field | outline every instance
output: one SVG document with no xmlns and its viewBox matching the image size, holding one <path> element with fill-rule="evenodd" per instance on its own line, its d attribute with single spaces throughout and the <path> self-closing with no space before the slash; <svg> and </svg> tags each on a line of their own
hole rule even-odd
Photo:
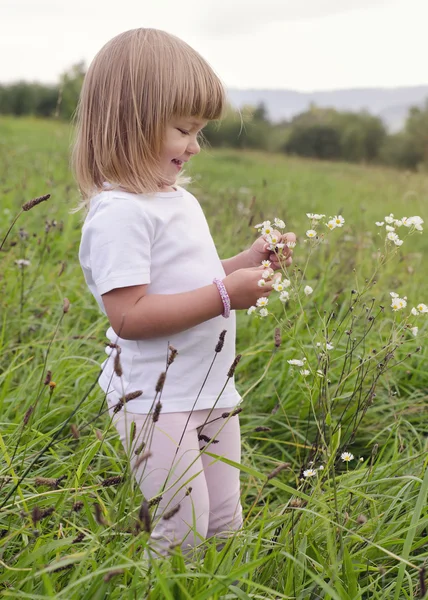
<svg viewBox="0 0 428 600">
<path fill-rule="evenodd" d="M 221 257 L 232 256 L 251 244 L 258 235 L 253 225 L 278 216 L 298 237 L 293 266 L 286 275 L 291 280 L 290 299 L 285 305 L 271 297 L 268 317 L 238 313 L 237 351 L 242 355 L 235 377 L 243 399 L 241 421 L 243 445 L 241 475 L 245 525 L 220 551 L 212 540 L 200 545 L 202 551 L 186 561 L 176 547 L 169 558 L 148 569 L 143 554 L 148 534 L 137 525 L 142 496 L 126 469 L 126 456 L 102 406 L 104 398 L 96 383 L 104 350 L 106 323 L 87 289 L 77 259 L 82 213 L 71 213 L 79 199 L 67 162 L 72 131 L 65 123 L 0 118 L 0 245 L 16 215 L 20 215 L 0 253 L 0 595 L 6 598 L 85 600 L 141 598 L 178 600 L 232 598 L 356 600 L 422 598 L 426 596 L 428 549 L 428 432 L 427 313 L 412 315 L 411 308 L 428 301 L 427 234 L 404 226 L 396 229 L 405 242 L 400 247 L 386 240 L 385 226 L 374 225 L 388 215 L 428 218 L 428 176 L 361 166 L 290 159 L 275 155 L 206 149 L 193 162 L 189 189 L 202 203 Z M 311 227 L 308 212 L 344 216 L 345 225 L 330 231 L 323 224 L 315 227 L 323 235 L 313 241 L 304 234 Z M 19 214 L 23 203 L 47 193 L 51 199 Z M 390 291 L 407 300 L 407 307 L 393 311 Z M 290 365 L 289 360 L 302 360 L 304 368 Z M 354 457 L 347 462 L 341 458 L 345 451 Z M 313 288 L 313 294 L 304 294 L 306 284 Z"/>
</svg>

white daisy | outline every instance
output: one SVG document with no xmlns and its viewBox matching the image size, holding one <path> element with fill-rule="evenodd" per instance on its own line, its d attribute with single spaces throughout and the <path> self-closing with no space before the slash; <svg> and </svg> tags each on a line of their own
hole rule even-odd
<svg viewBox="0 0 428 600">
<path fill-rule="evenodd" d="M 280 229 L 284 229 L 285 228 L 285 224 L 284 221 L 278 218 L 275 218 L 273 223 L 274 227 L 276 227 Z"/>
<path fill-rule="evenodd" d="M 286 361 L 292 366 L 303 367 L 306 361 L 306 358 L 302 358 L 304 359 L 290 359 Z"/>
<path fill-rule="evenodd" d="M 266 284 L 266 280 L 264 279 L 260 279 L 258 282 L 258 287 L 264 287 Z"/>
<path fill-rule="evenodd" d="M 417 305 L 417 309 L 419 312 L 420 313 L 428 313 L 428 306 L 425 304 L 421 303 Z"/>
<path fill-rule="evenodd" d="M 378 222 L 374 223 L 376 224 L 376 226 L 380 227 L 384 225 L 384 224 L 383 220 L 382 222 Z"/>
<path fill-rule="evenodd" d="M 247 314 L 249 315 L 253 314 L 256 310 L 256 306 L 252 306 L 247 310 Z"/>
<path fill-rule="evenodd" d="M 271 261 L 267 260 L 265 260 L 261 262 L 261 265 L 266 268 L 269 268 L 271 265 Z"/>
<path fill-rule="evenodd" d="M 331 220 L 327 222 L 326 225 L 330 230 L 332 230 L 337 227 L 337 226 L 334 220 Z"/>
<path fill-rule="evenodd" d="M 391 304 L 391 307 L 395 312 L 400 310 L 406 307 L 407 305 L 407 303 L 406 298 L 402 298 L 396 297 L 398 298 L 394 298 Z"/>
<path fill-rule="evenodd" d="M 279 300 L 284 303 L 288 301 L 289 299 L 289 292 L 288 292 L 285 290 L 280 293 Z"/>
<path fill-rule="evenodd" d="M 317 232 L 315 230 L 311 229 L 310 229 L 306 231 L 306 236 L 309 238 L 315 238 L 317 236 Z"/>
<path fill-rule="evenodd" d="M 265 308 L 261 308 L 259 312 L 259 315 L 262 317 L 267 317 L 269 313 L 267 309 Z"/>
<path fill-rule="evenodd" d="M 306 287 L 305 285 L 304 292 L 307 297 L 308 296 L 313 293 L 313 288 L 311 286 L 307 285 Z"/>
<path fill-rule="evenodd" d="M 341 227 L 344 225 L 345 221 L 342 215 L 336 215 L 332 220 L 334 221 L 337 227 Z"/>
<path fill-rule="evenodd" d="M 410 329 L 410 330 L 414 337 L 416 337 L 418 333 L 418 327 L 416 326 L 411 328 Z"/>
<path fill-rule="evenodd" d="M 257 300 L 256 305 L 258 307 L 264 307 L 268 305 L 269 301 L 270 300 L 266 297 L 261 297 Z"/>
<path fill-rule="evenodd" d="M 301 368 L 300 373 L 303 377 L 307 377 L 310 373 L 310 371 L 306 369 L 302 369 Z"/>
<path fill-rule="evenodd" d="M 342 461 L 347 462 L 348 462 L 354 459 L 354 455 L 352 453 L 348 452 L 343 452 L 341 455 L 341 457 Z"/>
<path fill-rule="evenodd" d="M 306 478 L 316 476 L 316 470 L 312 468 L 308 469 L 303 471 L 303 476 Z"/>
</svg>

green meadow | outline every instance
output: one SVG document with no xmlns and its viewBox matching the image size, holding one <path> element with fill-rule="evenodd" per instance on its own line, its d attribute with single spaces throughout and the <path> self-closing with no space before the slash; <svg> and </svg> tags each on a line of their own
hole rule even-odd
<svg viewBox="0 0 428 600">
<path fill-rule="evenodd" d="M 200 200 L 222 259 L 240 252 L 257 238 L 256 224 L 279 217 L 298 236 L 293 265 L 282 276 L 290 281 L 290 299 L 284 304 L 272 293 L 267 317 L 238 313 L 237 351 L 241 356 L 235 378 L 243 400 L 241 407 L 242 453 L 241 476 L 245 526 L 219 550 L 215 539 L 203 541 L 191 557 L 184 557 L 176 546 L 170 556 L 149 566 L 143 556 L 149 534 L 140 509 L 144 500 L 127 467 L 127 457 L 105 411 L 104 397 L 96 382 L 103 357 L 107 324 L 86 287 L 77 257 L 83 212 L 72 212 L 80 202 L 68 160 L 72 130 L 60 121 L 0 118 L 0 245 L 6 236 L 0 255 L 0 594 L 5 598 L 200 600 L 227 598 L 325 600 L 413 599 L 426 597 L 428 552 L 428 373 L 427 368 L 428 282 L 427 278 L 428 234 L 403 226 L 395 228 L 404 244 L 386 240 L 384 216 L 428 218 L 428 175 L 356 165 L 295 159 L 280 155 L 205 148 L 191 165 L 189 190 Z M 330 231 L 323 223 L 316 226 L 318 238 L 310 240 L 305 232 L 313 227 L 306 214 L 344 215 L 345 224 Z M 23 203 L 47 193 L 52 197 L 28 211 L 20 212 Z M 407 306 L 393 310 L 391 292 L 398 294 Z M 216 460 L 215 445 L 204 449 Z M 309 296 L 303 292 L 307 284 L 314 290 Z"/>
</svg>

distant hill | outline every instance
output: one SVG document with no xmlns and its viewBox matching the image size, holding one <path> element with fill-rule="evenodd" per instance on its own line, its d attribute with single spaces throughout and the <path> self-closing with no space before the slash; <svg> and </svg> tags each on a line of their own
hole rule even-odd
<svg viewBox="0 0 428 600">
<path fill-rule="evenodd" d="M 240 107 L 246 104 L 255 105 L 263 102 L 272 121 L 290 120 L 293 116 L 307 110 L 312 102 L 320 107 L 330 107 L 343 111 L 357 111 L 365 110 L 382 118 L 390 131 L 394 132 L 400 130 L 404 125 L 409 108 L 413 106 L 422 106 L 428 99 L 428 85 L 411 87 L 386 88 L 349 89 L 329 91 L 299 92 L 288 90 L 264 90 L 250 89 L 246 90 L 232 89 L 228 90 L 229 99 L 233 106 Z"/>
</svg>

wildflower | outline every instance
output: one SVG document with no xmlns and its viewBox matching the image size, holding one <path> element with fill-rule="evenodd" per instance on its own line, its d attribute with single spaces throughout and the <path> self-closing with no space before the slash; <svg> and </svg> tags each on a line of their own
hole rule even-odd
<svg viewBox="0 0 428 600">
<path fill-rule="evenodd" d="M 398 293 L 392 292 L 390 292 L 390 296 L 393 298 L 397 298 L 399 297 Z"/>
<path fill-rule="evenodd" d="M 288 301 L 289 299 L 289 292 L 288 292 L 285 290 L 280 293 L 279 300 L 284 303 Z"/>
<path fill-rule="evenodd" d="M 389 232 L 393 232 L 395 231 L 395 227 L 388 225 L 386 225 L 385 229 L 387 229 L 385 230 Z"/>
<path fill-rule="evenodd" d="M 326 348 L 327 350 L 331 350 L 334 349 L 334 346 L 330 343 L 327 342 L 326 344 Z"/>
<path fill-rule="evenodd" d="M 292 366 L 303 367 L 306 361 L 306 358 L 301 359 L 303 360 L 295 359 L 290 359 L 286 361 Z"/>
<path fill-rule="evenodd" d="M 313 288 L 311 286 L 307 285 L 306 287 L 305 285 L 304 292 L 306 296 L 308 296 L 312 294 L 313 292 Z"/>
<path fill-rule="evenodd" d="M 276 249 L 280 249 L 280 250 L 284 248 L 285 247 L 285 243 L 277 243 L 276 245 Z"/>
<path fill-rule="evenodd" d="M 270 243 L 271 245 L 271 249 L 273 249 L 279 245 L 280 241 L 280 239 L 278 235 L 272 233 L 267 235 L 266 236 L 266 241 Z"/>
<path fill-rule="evenodd" d="M 340 215 L 337 215 L 332 219 L 337 227 L 341 227 L 343 226 L 345 222 L 344 218 Z"/>
<path fill-rule="evenodd" d="M 394 224 L 396 227 L 400 227 L 403 226 L 403 220 L 395 220 Z"/>
<path fill-rule="evenodd" d="M 265 222 L 267 223 L 263 226 L 261 231 L 262 235 L 268 236 L 272 234 L 273 230 L 272 225 L 271 227 L 270 222 Z"/>
<path fill-rule="evenodd" d="M 397 238 L 397 239 L 394 240 L 395 245 L 397 246 L 401 246 L 403 244 L 403 240 L 401 240 Z"/>
<path fill-rule="evenodd" d="M 258 287 L 264 287 L 266 284 L 266 280 L 264 279 L 260 279 L 258 282 Z"/>
<path fill-rule="evenodd" d="M 403 221 L 404 225 L 408 227 L 409 227 L 413 226 L 416 230 L 420 231 L 424 231 L 422 225 L 424 222 L 422 218 L 418 216 L 412 216 L 414 217 L 409 217 L 404 223 L 404 218 Z"/>
<path fill-rule="evenodd" d="M 248 316 L 249 315 L 253 314 L 256 310 L 256 306 L 250 306 L 247 312 Z"/>
<path fill-rule="evenodd" d="M 282 284 L 283 284 L 285 288 L 287 288 L 291 285 L 291 281 L 287 279 L 283 279 L 285 280 L 282 280 Z"/>
<path fill-rule="evenodd" d="M 278 218 L 275 218 L 273 223 L 274 227 L 278 228 L 279 229 L 283 229 L 285 228 L 285 224 L 284 221 Z"/>
<path fill-rule="evenodd" d="M 362 457 L 360 457 L 359 460 L 360 462 L 364 462 L 364 458 Z"/>
<path fill-rule="evenodd" d="M 394 216 L 392 212 L 389 216 L 385 216 L 384 220 L 385 220 L 386 223 L 390 224 L 394 222 Z"/>
<path fill-rule="evenodd" d="M 265 260 L 261 262 L 261 265 L 267 269 L 268 268 L 271 266 L 271 262 L 269 260 Z"/>
<path fill-rule="evenodd" d="M 263 279 L 267 279 L 271 277 L 271 271 L 269 269 L 265 269 L 262 273 L 262 277 Z"/>
<path fill-rule="evenodd" d="M 295 248 L 295 247 L 297 243 L 298 242 L 293 241 L 289 241 L 288 243 L 287 241 L 287 247 L 291 249 Z"/>
<path fill-rule="evenodd" d="M 278 292 L 282 292 L 285 291 L 285 287 L 283 283 L 282 282 L 278 282 L 273 285 L 273 289 Z"/>
<path fill-rule="evenodd" d="M 318 470 L 324 470 L 324 466 L 322 465 L 321 464 L 318 468 Z"/>
<path fill-rule="evenodd" d="M 394 241 L 398 239 L 398 234 L 397 234 L 394 232 L 389 232 L 387 235 L 387 239 L 390 241 Z"/>
<path fill-rule="evenodd" d="M 265 317 L 267 317 L 269 313 L 267 309 L 265 308 L 261 308 L 259 312 L 259 315 L 264 318 Z"/>
<path fill-rule="evenodd" d="M 264 297 L 261 297 L 257 300 L 256 305 L 258 307 L 263 307 L 267 306 L 269 302 L 268 298 Z"/>
<path fill-rule="evenodd" d="M 31 264 L 29 260 L 23 259 L 18 259 L 20 260 L 15 260 L 15 264 L 17 264 L 19 268 L 23 268 L 30 265 Z"/>
<path fill-rule="evenodd" d="M 306 236 L 309 238 L 313 238 L 317 237 L 317 232 L 315 230 L 311 229 L 310 229 L 306 231 Z"/>
<path fill-rule="evenodd" d="M 322 370 L 320 369 L 319 368 L 316 372 L 317 375 L 322 378 L 324 377 L 324 374 Z"/>
<path fill-rule="evenodd" d="M 327 215 L 321 214 L 312 213 L 308 213 L 306 214 L 308 218 L 314 220 L 318 221 L 325 217 Z"/>
<path fill-rule="evenodd" d="M 326 225 L 330 230 L 333 230 L 337 226 L 334 220 L 331 220 L 327 222 Z"/>
<path fill-rule="evenodd" d="M 301 371 L 300 369 L 300 374 L 304 377 L 308 377 L 306 376 L 310 375 L 310 371 L 306 369 L 302 369 Z"/>
<path fill-rule="evenodd" d="M 382 222 L 378 222 L 374 223 L 376 224 L 376 226 L 380 227 L 384 225 L 384 224 L 383 220 Z"/>
<path fill-rule="evenodd" d="M 402 309 L 406 307 L 407 305 L 406 296 L 405 298 L 401 298 L 397 297 L 398 298 L 394 298 L 391 304 L 391 307 L 395 312 Z"/>
<path fill-rule="evenodd" d="M 352 453 L 348 452 L 343 452 L 341 455 L 341 457 L 342 461 L 347 462 L 348 462 L 354 459 L 354 457 Z"/>
<path fill-rule="evenodd" d="M 312 468 L 311 468 L 303 471 L 303 475 L 306 479 L 307 478 L 311 477 L 316 476 L 316 470 Z"/>
<path fill-rule="evenodd" d="M 419 312 L 420 313 L 428 313 L 428 306 L 425 304 L 422 303 L 417 305 L 417 309 Z"/>
<path fill-rule="evenodd" d="M 418 327 L 416 326 L 411 328 L 410 329 L 410 330 L 414 337 L 416 337 L 418 333 Z"/>
</svg>

